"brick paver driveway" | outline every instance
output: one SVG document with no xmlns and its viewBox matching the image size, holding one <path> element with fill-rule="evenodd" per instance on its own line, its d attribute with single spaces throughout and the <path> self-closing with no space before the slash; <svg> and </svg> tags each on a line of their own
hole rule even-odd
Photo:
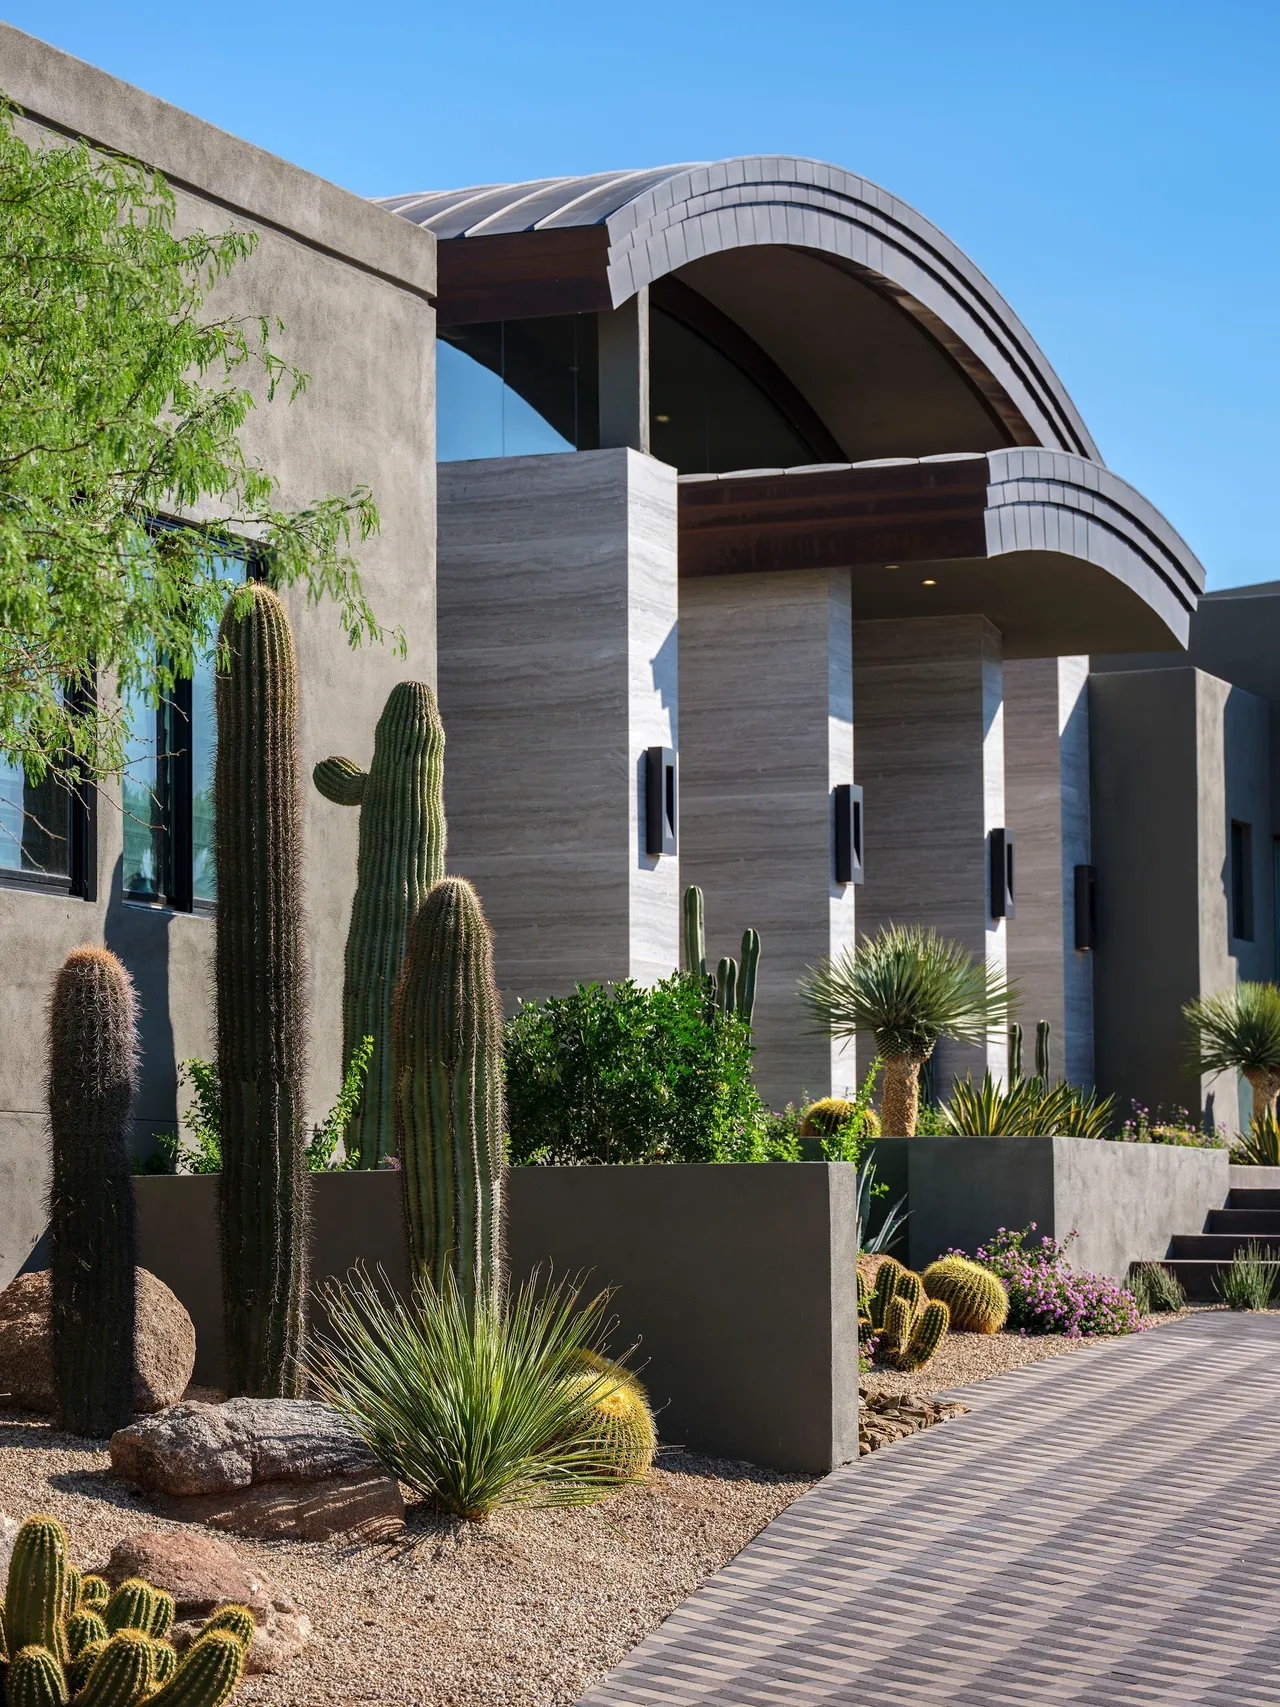
<svg viewBox="0 0 1280 1707">
<path fill-rule="evenodd" d="M 1280 1702 L 1280 1317 L 1213 1313 L 1021 1370 L 962 1392 L 973 1412 L 837 1472 L 795 1503 L 582 1699 L 582 1707 L 845 1705 L 852 1707 L 1085 1707 L 1241 1707 Z"/>
</svg>

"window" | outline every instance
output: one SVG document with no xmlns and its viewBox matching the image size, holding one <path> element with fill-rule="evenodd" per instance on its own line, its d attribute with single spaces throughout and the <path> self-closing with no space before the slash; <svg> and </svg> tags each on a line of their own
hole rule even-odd
<svg viewBox="0 0 1280 1707">
<path fill-rule="evenodd" d="M 650 357 L 652 420 L 651 441 L 653 456 L 676 467 L 681 473 L 722 472 L 749 468 L 798 466 L 824 460 L 789 420 L 779 405 L 747 372 L 706 337 L 668 312 L 653 306 L 650 316 Z"/>
<path fill-rule="evenodd" d="M 1234 820 L 1231 825 L 1230 856 L 1230 925 L 1232 938 L 1243 941 L 1252 941 L 1254 936 L 1251 825 Z"/>
<path fill-rule="evenodd" d="M 595 315 L 585 314 L 484 323 L 441 329 L 437 345 L 437 460 L 448 461 L 569 452 L 598 446 L 598 359 Z"/>
<path fill-rule="evenodd" d="M 207 651 L 198 658 L 191 678 L 177 680 L 171 693 L 153 708 L 143 696 L 125 697 L 131 721 L 123 791 L 124 819 L 123 887 L 127 900 L 162 905 L 181 911 L 207 910 L 217 902 L 214 857 L 215 648 L 211 637 Z M 240 581 L 247 567 L 243 558 L 229 555 L 221 563 L 228 581 Z"/>
<path fill-rule="evenodd" d="M 89 786 L 73 787 L 48 774 L 38 785 L 30 781 L 21 765 L 0 757 L 0 880 L 92 899 L 96 898 L 96 847 L 94 831 L 94 791 Z"/>
</svg>

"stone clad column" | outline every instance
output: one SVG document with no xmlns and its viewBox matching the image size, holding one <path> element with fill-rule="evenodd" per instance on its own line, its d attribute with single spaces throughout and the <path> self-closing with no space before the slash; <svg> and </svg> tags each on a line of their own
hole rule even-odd
<svg viewBox="0 0 1280 1707">
<path fill-rule="evenodd" d="M 866 873 L 859 897 L 858 935 L 870 935 L 886 923 L 929 925 L 1001 970 L 1006 964 L 1006 923 L 991 917 L 988 857 L 989 831 L 1005 825 L 1001 639 L 997 630 L 980 615 L 858 622 L 853 625 L 856 776 L 864 791 Z M 984 1048 L 941 1044 L 935 1054 L 934 1093 L 943 1097 L 954 1075 L 1006 1072 L 1007 1039 L 1002 1028 Z"/>
<path fill-rule="evenodd" d="M 1075 867 L 1090 864 L 1090 794 L 1087 656 L 1010 661 L 1004 665 L 1006 802 L 1009 824 L 1015 830 L 1018 867 L 1017 911 L 1008 928 L 1008 964 L 1021 995 L 1020 1016 L 1024 1031 L 1024 1072 L 1033 1072 L 1036 1022 L 1047 1019 L 1051 1027 L 1051 1066 L 1053 1074 L 1085 1089 L 1093 1085 L 1093 978 L 1091 953 L 1075 948 Z"/>
<path fill-rule="evenodd" d="M 757 1085 L 771 1107 L 848 1090 L 855 1081 L 854 1051 L 815 1032 L 797 998 L 796 981 L 809 966 L 853 941 L 855 887 L 835 884 L 832 851 L 832 787 L 852 780 L 852 700 L 850 579 L 848 571 L 763 574 L 685 579 L 680 584 L 681 765 L 681 876 L 704 889 L 708 962 L 738 953 L 742 932 L 750 925 L 761 935 L 762 951 L 755 1019 Z"/>
<path fill-rule="evenodd" d="M 676 471 L 630 449 L 449 463 L 439 465 L 439 692 L 446 733 L 445 778 L 449 869 L 474 881 L 494 930 L 497 977 L 506 1003 L 567 993 L 578 980 L 655 982 L 675 970 L 679 951 L 679 855 L 650 857 L 644 849 L 644 750 L 677 745 L 676 576 Z"/>
</svg>

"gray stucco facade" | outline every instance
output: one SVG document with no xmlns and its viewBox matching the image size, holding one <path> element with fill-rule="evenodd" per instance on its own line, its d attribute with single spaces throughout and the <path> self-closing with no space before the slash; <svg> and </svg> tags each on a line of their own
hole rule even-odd
<svg viewBox="0 0 1280 1707">
<path fill-rule="evenodd" d="M 13 29 L 0 25 L 0 87 L 25 110 L 30 133 L 57 142 L 68 133 L 137 157 L 162 170 L 175 192 L 181 229 L 249 229 L 259 236 L 256 254 L 218 290 L 215 307 L 228 314 L 267 313 L 284 321 L 277 348 L 311 376 L 308 391 L 293 404 L 260 402 L 242 434 L 245 450 L 278 476 L 281 505 L 297 505 L 365 483 L 373 488 L 383 527 L 360 552 L 361 573 L 379 620 L 405 632 L 407 657 L 376 646 L 352 653 L 332 610 L 291 598 L 301 680 L 300 748 L 304 768 L 336 750 L 368 763 L 375 721 L 389 687 L 400 678 L 435 678 L 434 240 L 369 204 Z M 126 902 L 120 886 L 122 823 L 119 794 L 104 789 L 97 810 L 97 896 L 93 902 L 0 884 L 0 1028 L 14 1043 L 0 1055 L 0 1283 L 26 1259 L 45 1223 L 43 1011 L 55 971 L 69 949 L 87 941 L 106 942 L 131 968 L 139 990 L 142 1037 L 138 1148 L 149 1149 L 151 1132 L 175 1126 L 175 1066 L 187 1056 L 212 1054 L 212 918 Z M 355 869 L 356 823 L 321 800 L 306 782 L 305 822 L 311 1013 L 311 1107 L 322 1115 L 341 1081 L 341 962 Z"/>
</svg>

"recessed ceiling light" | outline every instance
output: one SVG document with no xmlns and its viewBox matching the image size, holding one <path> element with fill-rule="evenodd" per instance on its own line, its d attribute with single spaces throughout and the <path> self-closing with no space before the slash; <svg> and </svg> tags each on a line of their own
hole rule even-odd
<svg viewBox="0 0 1280 1707">
<path fill-rule="evenodd" d="M 657 423 L 662 424 L 669 424 L 670 416 L 665 414 L 657 414 L 654 418 Z"/>
<path fill-rule="evenodd" d="M 895 563 L 889 563 L 885 564 L 885 569 L 893 570 L 899 568 L 899 564 Z"/>
<path fill-rule="evenodd" d="M 927 578 L 921 583 L 925 586 L 936 586 L 936 580 Z"/>
</svg>

